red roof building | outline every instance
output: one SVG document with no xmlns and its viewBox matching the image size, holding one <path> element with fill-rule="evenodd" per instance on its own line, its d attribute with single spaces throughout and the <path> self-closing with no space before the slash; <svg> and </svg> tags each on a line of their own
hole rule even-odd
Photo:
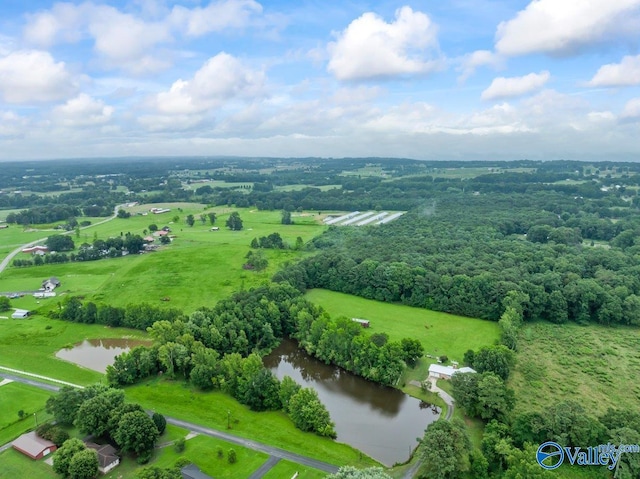
<svg viewBox="0 0 640 479">
<path fill-rule="evenodd" d="M 25 433 L 12 442 L 13 448 L 26 455 L 34 460 L 40 459 L 55 451 L 57 447 L 54 443 L 38 436 L 34 430 L 33 432 Z"/>
</svg>

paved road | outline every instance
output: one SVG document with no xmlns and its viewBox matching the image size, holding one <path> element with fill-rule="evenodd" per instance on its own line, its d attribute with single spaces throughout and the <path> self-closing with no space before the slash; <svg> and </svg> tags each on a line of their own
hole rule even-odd
<svg viewBox="0 0 640 479">
<path fill-rule="evenodd" d="M 266 462 L 248 478 L 251 479 L 260 479 L 276 465 L 281 459 L 273 456 L 270 456 Z"/>
<path fill-rule="evenodd" d="M 175 418 L 165 416 L 168 423 L 185 429 L 216 438 L 251 449 L 268 454 L 274 458 L 283 459 L 330 473 L 334 473 L 338 471 L 338 467 L 334 465 L 281 449 L 248 439 L 233 435 L 229 433 L 192 423 Z M 27 384 L 50 391 L 58 391 L 60 387 L 34 380 L 2 373 L 3 377 Z M 46 378 L 50 380 L 55 380 L 51 378 Z"/>
<path fill-rule="evenodd" d="M 8 254 L 0 263 L 0 272 L 1 274 L 9 264 L 11 260 L 25 248 L 31 247 L 43 242 L 47 239 L 48 235 L 47 237 L 41 239 L 35 240 L 29 243 L 23 245 L 17 248 Z M 82 230 L 105 223 L 112 220 L 116 218 L 118 209 L 124 205 L 119 205 L 114 208 L 114 212 L 112 216 L 91 225 L 84 227 L 79 228 Z M 73 233 L 73 231 L 68 231 L 59 234 L 69 234 Z"/>
</svg>

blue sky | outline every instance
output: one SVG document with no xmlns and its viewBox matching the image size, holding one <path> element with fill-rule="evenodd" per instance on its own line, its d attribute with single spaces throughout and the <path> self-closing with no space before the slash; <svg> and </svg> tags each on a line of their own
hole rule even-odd
<svg viewBox="0 0 640 479">
<path fill-rule="evenodd" d="M 0 160 L 78 157 L 166 155 L 313 156 L 387 156 L 426 159 L 524 159 L 639 160 L 640 153 L 640 0 L 463 0 L 407 2 L 385 1 L 355 1 L 153 0 L 65 2 L 6 0 L 0 2 Z"/>
</svg>

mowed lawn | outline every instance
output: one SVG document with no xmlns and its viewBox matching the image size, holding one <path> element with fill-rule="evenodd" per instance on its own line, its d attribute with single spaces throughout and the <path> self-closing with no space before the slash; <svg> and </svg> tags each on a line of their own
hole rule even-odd
<svg viewBox="0 0 640 479">
<path fill-rule="evenodd" d="M 44 411 L 45 404 L 51 393 L 28 385 L 15 382 L 11 382 L 0 386 L 0 445 L 14 439 L 21 434 L 35 427 L 36 420 L 40 423 L 45 420 L 49 419 L 49 415 Z M 23 417 L 21 420 L 18 411 L 23 411 Z M 0 372 L 0 382 L 2 382 L 1 371 Z"/>
<path fill-rule="evenodd" d="M 607 327 L 596 325 L 581 326 L 573 323 L 559 325 L 542 322 L 524 325 L 520 335 L 516 366 L 509 381 L 516 393 L 516 408 L 518 412 L 531 410 L 542 411 L 547 407 L 564 400 L 574 400 L 582 404 L 589 414 L 596 415 L 604 413 L 608 407 L 640 410 L 640 384 L 637 379 L 640 371 L 640 329 L 629 327 Z"/>
<path fill-rule="evenodd" d="M 0 479 L 14 479 L 27 477 L 30 479 L 51 479 L 58 476 L 53 472 L 52 467 L 46 464 L 44 460 L 34 461 L 22 454 L 11 448 L 0 455 Z"/>
<path fill-rule="evenodd" d="M 211 307 L 219 300 L 242 288 L 248 288 L 268 282 L 273 274 L 287 261 L 295 261 L 309 253 L 293 250 L 262 250 L 269 262 L 268 268 L 261 272 L 244 270 L 243 266 L 253 238 L 279 233 L 287 244 L 294 245 L 297 237 L 306 242 L 326 229 L 316 213 L 292 213 L 293 225 L 281 225 L 281 212 L 219 207 L 206 209 L 203 205 L 184 203 L 172 204 L 158 204 L 152 206 L 172 208 L 170 212 L 158 215 L 138 216 L 136 212 L 147 211 L 151 205 L 138 206 L 130 209 L 134 215 L 127 219 L 116 219 L 80 232 L 80 236 L 72 235 L 77 246 L 83 242 L 92 242 L 95 237 L 103 239 L 128 233 L 143 235 L 151 224 L 170 227 L 175 238 L 172 244 L 160 247 L 156 252 L 88 262 L 21 268 L 10 267 L 2 273 L 2 291 L 37 290 L 44 278 L 57 276 L 62 283 L 58 295 L 68 294 L 81 295 L 90 300 L 122 307 L 130 303 L 148 302 L 163 307 L 172 307 L 191 312 L 203 306 Z M 234 211 L 239 212 L 244 224 L 243 231 L 230 231 L 225 226 L 226 219 Z M 209 222 L 201 223 L 199 215 L 216 211 L 218 231 L 212 231 Z M 197 219 L 193 227 L 189 227 L 184 220 L 189 213 Z M 41 305 L 55 305 L 58 297 L 41 301 Z M 173 222 L 173 216 L 179 216 L 179 222 Z"/>
<path fill-rule="evenodd" d="M 332 317 L 343 316 L 350 318 L 362 318 L 370 321 L 370 328 L 366 329 L 367 333 L 386 333 L 392 341 L 408 337 L 420 340 L 426 353 L 435 356 L 447 355 L 450 360 L 462 361 L 464 353 L 470 349 L 476 350 L 483 346 L 490 345 L 499 340 L 499 328 L 497 323 L 483 320 L 459 316 L 412 307 L 365 299 L 355 296 L 322 289 L 314 289 L 307 292 L 306 298 L 314 303 L 323 307 Z"/>
<path fill-rule="evenodd" d="M 82 385 L 86 385 L 98 382 L 104 377 L 101 373 L 55 358 L 56 351 L 87 339 L 112 338 L 135 338 L 142 339 L 146 338 L 146 333 L 139 331 L 122 328 L 110 328 L 99 325 L 87 325 L 49 319 L 39 316 L 35 316 L 24 320 L 0 320 L 0 365 L 12 368 L 55 378 Z"/>
<path fill-rule="evenodd" d="M 378 465 L 374 460 L 363 455 L 352 447 L 296 429 L 290 419 L 282 411 L 256 412 L 252 411 L 229 396 L 218 391 L 204 392 L 196 390 L 181 382 L 155 379 L 125 389 L 127 399 L 132 402 L 137 402 L 145 407 L 166 415 L 221 430 L 226 430 L 228 421 L 228 412 L 230 416 L 231 433 L 337 465 L 353 465 L 357 467 L 367 467 Z"/>
</svg>

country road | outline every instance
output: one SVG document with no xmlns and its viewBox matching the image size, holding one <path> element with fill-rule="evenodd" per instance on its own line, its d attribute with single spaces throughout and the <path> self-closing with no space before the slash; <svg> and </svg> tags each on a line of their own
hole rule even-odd
<svg viewBox="0 0 640 479">
<path fill-rule="evenodd" d="M 45 241 L 48 236 L 20 246 L 8 254 L 0 263 L 0 275 L 9 264 L 12 259 L 24 249 L 30 247 L 34 246 Z M 83 230 L 103 224 L 116 218 L 118 209 L 125 205 L 118 205 L 114 208 L 114 212 L 112 216 L 96 223 L 79 229 Z M 74 231 L 67 231 L 59 234 L 70 234 Z"/>
<path fill-rule="evenodd" d="M 165 416 L 168 423 L 201 434 L 216 438 L 257 451 L 265 453 L 275 458 L 287 460 L 299 464 L 317 469 L 329 473 L 334 473 L 338 471 L 338 466 L 288 451 L 262 443 L 249 439 L 244 438 L 222 431 L 203 426 L 171 417 Z M 14 375 L 5 374 L 4 372 L 0 372 L 0 376 L 18 382 L 28 384 L 49 391 L 58 391 L 60 387 L 38 381 L 33 379 L 29 379 Z M 45 378 L 51 381 L 58 381 L 52 378 Z"/>
</svg>

